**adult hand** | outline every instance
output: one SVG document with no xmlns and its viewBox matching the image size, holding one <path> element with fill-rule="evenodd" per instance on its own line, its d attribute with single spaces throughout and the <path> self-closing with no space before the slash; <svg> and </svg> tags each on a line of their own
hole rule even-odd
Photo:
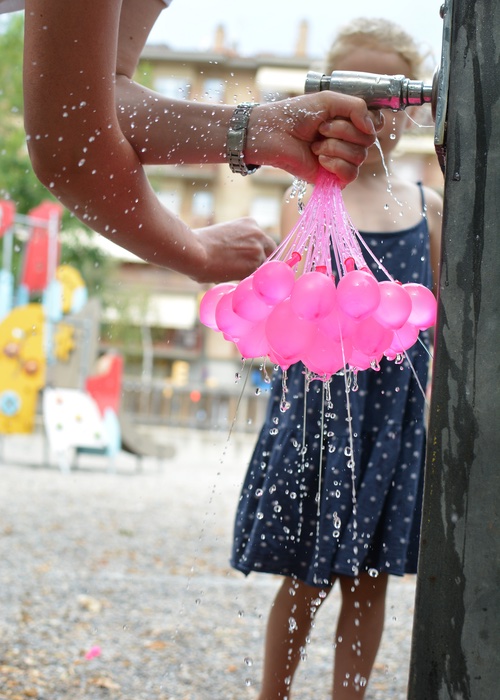
<svg viewBox="0 0 500 700">
<path fill-rule="evenodd" d="M 239 280 L 253 273 L 257 267 L 263 263 L 276 247 L 275 242 L 259 228 L 254 219 L 248 217 L 238 219 L 194 230 L 205 252 L 205 264 L 198 268 L 192 278 L 199 283 Z"/>
<path fill-rule="evenodd" d="M 369 112 L 363 99 L 326 91 L 257 106 L 251 114 L 245 156 L 247 163 L 271 164 L 310 182 L 315 181 L 319 165 L 336 174 L 344 185 L 354 180 L 358 173 L 358 169 L 366 157 L 367 149 L 375 142 L 377 130 L 383 125 L 383 118 L 380 112 Z"/>
</svg>

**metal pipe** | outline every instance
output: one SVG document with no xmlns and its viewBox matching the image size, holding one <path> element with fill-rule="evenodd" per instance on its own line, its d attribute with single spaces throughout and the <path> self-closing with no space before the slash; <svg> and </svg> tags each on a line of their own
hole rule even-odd
<svg viewBox="0 0 500 700">
<path fill-rule="evenodd" d="M 428 103 L 434 103 L 436 99 L 435 81 L 431 83 L 415 80 L 411 80 L 402 75 L 383 75 L 363 72 L 345 71 L 334 71 L 329 75 L 311 71 L 306 76 L 305 93 L 311 93 L 326 90 L 330 90 L 340 93 L 360 97 L 365 100 L 369 109 L 390 109 L 396 111 L 401 111 L 412 105 L 418 106 Z"/>
</svg>

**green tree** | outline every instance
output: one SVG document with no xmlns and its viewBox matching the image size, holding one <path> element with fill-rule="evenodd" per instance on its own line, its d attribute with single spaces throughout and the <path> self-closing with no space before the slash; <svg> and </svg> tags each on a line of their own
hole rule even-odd
<svg viewBox="0 0 500 700">
<path fill-rule="evenodd" d="M 43 199 L 47 197 L 47 192 L 39 182 L 33 172 L 28 155 L 23 125 L 22 54 L 23 56 L 23 37 L 24 21 L 22 15 L 14 14 L 3 20 L 0 30 L 0 54 L 2 58 L 0 64 L 0 198 L 13 199 L 19 212 L 26 213 Z"/>
</svg>

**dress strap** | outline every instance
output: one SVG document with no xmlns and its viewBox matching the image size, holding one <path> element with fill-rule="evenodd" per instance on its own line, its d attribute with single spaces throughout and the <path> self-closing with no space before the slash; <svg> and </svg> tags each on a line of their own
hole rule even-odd
<svg viewBox="0 0 500 700">
<path fill-rule="evenodd" d="M 418 186 L 420 191 L 421 199 L 421 206 L 422 214 L 423 218 L 427 219 L 427 207 L 425 201 L 425 197 L 423 185 L 421 181 L 419 181 L 416 183 Z"/>
</svg>

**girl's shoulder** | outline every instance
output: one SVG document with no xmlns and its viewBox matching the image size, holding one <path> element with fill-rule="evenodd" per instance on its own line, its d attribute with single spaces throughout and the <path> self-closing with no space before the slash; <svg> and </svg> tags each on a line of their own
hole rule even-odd
<svg viewBox="0 0 500 700">
<path fill-rule="evenodd" d="M 443 198 L 441 194 L 435 189 L 429 186 L 421 185 L 422 190 L 424 195 L 426 205 L 429 206 L 437 207 L 442 210 L 443 202 Z"/>
</svg>

